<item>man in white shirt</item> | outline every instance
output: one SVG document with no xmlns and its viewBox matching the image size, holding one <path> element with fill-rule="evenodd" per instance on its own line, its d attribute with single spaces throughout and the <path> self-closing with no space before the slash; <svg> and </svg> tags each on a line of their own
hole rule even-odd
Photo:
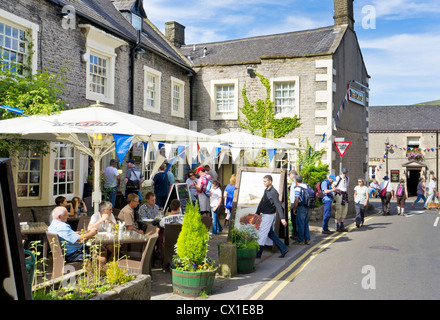
<svg viewBox="0 0 440 320">
<path fill-rule="evenodd" d="M 104 192 L 106 193 L 107 197 L 106 197 L 111 203 L 114 208 L 115 205 L 116 198 L 117 192 L 117 190 L 120 184 L 120 175 L 116 167 L 117 166 L 117 162 L 115 159 L 111 159 L 108 167 L 105 168 L 103 173 L 104 179 Z"/>
<path fill-rule="evenodd" d="M 166 224 L 182 224 L 183 222 L 184 215 L 182 214 L 180 209 L 181 205 L 179 200 L 177 199 L 173 199 L 170 204 L 170 214 L 164 217 L 160 222 L 160 226 L 164 229 Z"/>
<path fill-rule="evenodd" d="M 432 177 L 432 178 L 429 183 L 428 188 L 429 188 L 428 193 L 427 201 L 425 203 L 424 208 L 427 209 L 428 202 L 429 203 L 438 203 L 438 192 L 436 186 L 436 177 Z"/>
<path fill-rule="evenodd" d="M 393 187 L 390 181 L 388 176 L 385 176 L 379 186 L 380 192 L 386 188 L 386 191 L 385 196 L 381 197 L 382 205 L 383 215 L 390 215 L 390 202 L 394 197 L 394 192 Z"/>
<path fill-rule="evenodd" d="M 345 232 L 349 230 L 344 227 L 344 220 L 348 212 L 348 195 L 349 177 L 347 176 L 348 170 L 345 168 L 343 168 L 340 175 L 335 179 L 334 186 L 337 190 L 335 194 L 335 219 L 336 231 Z"/>
</svg>

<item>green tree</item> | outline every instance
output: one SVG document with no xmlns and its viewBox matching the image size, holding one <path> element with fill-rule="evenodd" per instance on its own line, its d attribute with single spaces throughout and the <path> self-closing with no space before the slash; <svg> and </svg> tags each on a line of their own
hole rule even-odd
<svg viewBox="0 0 440 320">
<path fill-rule="evenodd" d="M 65 109 L 65 102 L 61 99 L 61 95 L 64 88 L 64 83 L 67 70 L 63 67 L 59 73 L 50 72 L 45 69 L 35 74 L 20 75 L 13 71 L 4 68 L 0 73 L 0 105 L 5 105 L 16 108 L 21 109 L 24 115 L 50 114 Z M 33 150 L 44 154 L 49 151 L 48 143 L 41 141 L 27 140 L 14 135 L 10 135 L 5 139 L 0 140 L 0 157 L 8 157 L 16 155 L 18 151 L 27 150 Z M 18 116 L 17 114 L 0 109 L 0 119 L 10 119 Z"/>
<path fill-rule="evenodd" d="M 328 164 L 323 164 L 321 159 L 326 151 L 325 149 L 315 151 L 314 148 L 312 148 L 308 139 L 306 139 L 306 144 L 304 150 L 297 149 L 296 167 L 300 169 L 298 173 L 302 176 L 304 182 L 308 184 L 312 188 L 320 181 L 324 180 L 328 173 Z M 299 136 L 299 147 L 302 147 L 301 139 Z"/>
<path fill-rule="evenodd" d="M 241 127 L 247 129 L 253 134 L 254 134 L 256 130 L 261 130 L 262 136 L 266 137 L 267 130 L 272 129 L 274 133 L 274 138 L 279 138 L 284 136 L 302 124 L 296 114 L 294 117 L 284 117 L 279 119 L 275 118 L 274 102 L 270 98 L 271 89 L 269 80 L 260 74 L 254 73 L 259 77 L 260 81 L 264 86 L 266 90 L 266 96 L 265 100 L 258 99 L 255 104 L 251 104 L 246 94 L 246 88 L 242 88 L 242 94 L 244 101 L 244 105 L 240 109 L 246 119 L 240 119 L 238 120 Z"/>
</svg>

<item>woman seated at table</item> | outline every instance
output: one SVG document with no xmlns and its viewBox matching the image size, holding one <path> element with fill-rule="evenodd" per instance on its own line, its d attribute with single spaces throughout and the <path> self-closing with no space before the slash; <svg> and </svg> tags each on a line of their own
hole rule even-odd
<svg viewBox="0 0 440 320">
<path fill-rule="evenodd" d="M 76 196 L 72 198 L 71 202 L 73 209 L 74 214 L 77 214 L 77 216 L 86 215 L 88 210 L 86 205 L 83 200 Z"/>
<path fill-rule="evenodd" d="M 111 228 L 116 225 L 116 220 L 112 212 L 112 203 L 108 201 L 102 201 L 99 206 L 99 212 L 93 214 L 91 218 L 87 230 L 96 229 L 100 232 L 111 232 Z M 117 253 L 117 249 L 112 245 L 108 245 L 100 249 L 103 254 L 107 250 L 107 261 L 112 261 Z"/>
<path fill-rule="evenodd" d="M 62 196 L 58 196 L 57 198 L 56 196 L 55 202 L 56 206 L 61 206 L 66 208 L 68 212 L 69 217 L 75 216 L 73 215 L 75 214 L 74 209 L 72 203 L 68 203 L 66 197 Z"/>
</svg>

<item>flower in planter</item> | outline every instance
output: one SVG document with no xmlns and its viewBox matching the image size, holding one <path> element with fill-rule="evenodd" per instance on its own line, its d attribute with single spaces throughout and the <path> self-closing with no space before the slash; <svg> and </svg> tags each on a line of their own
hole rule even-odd
<svg viewBox="0 0 440 320">
<path fill-rule="evenodd" d="M 258 241 L 259 237 L 258 231 L 254 225 L 248 224 L 240 227 L 239 229 L 235 228 L 230 231 L 231 244 L 235 244 L 238 249 L 243 248 L 253 248 L 258 249 L 259 247 Z"/>
<path fill-rule="evenodd" d="M 418 161 L 422 161 L 424 160 L 424 156 L 423 155 L 420 151 L 416 150 L 412 151 L 407 152 L 406 156 L 409 161 L 413 160 Z"/>
</svg>

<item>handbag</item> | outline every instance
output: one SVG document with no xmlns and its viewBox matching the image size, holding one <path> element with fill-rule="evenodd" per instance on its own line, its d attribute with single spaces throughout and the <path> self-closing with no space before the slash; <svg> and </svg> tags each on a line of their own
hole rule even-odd
<svg viewBox="0 0 440 320">
<path fill-rule="evenodd" d="M 138 179 L 136 180 L 128 180 L 126 185 L 126 189 L 133 190 L 139 190 L 140 186 L 139 181 L 139 179 L 136 173 L 133 169 L 131 169 L 132 171 Z"/>
<path fill-rule="evenodd" d="M 389 183 L 390 182 L 388 182 L 384 189 L 381 190 L 379 194 L 380 197 L 385 197 L 387 191 L 387 187 Z"/>
</svg>

